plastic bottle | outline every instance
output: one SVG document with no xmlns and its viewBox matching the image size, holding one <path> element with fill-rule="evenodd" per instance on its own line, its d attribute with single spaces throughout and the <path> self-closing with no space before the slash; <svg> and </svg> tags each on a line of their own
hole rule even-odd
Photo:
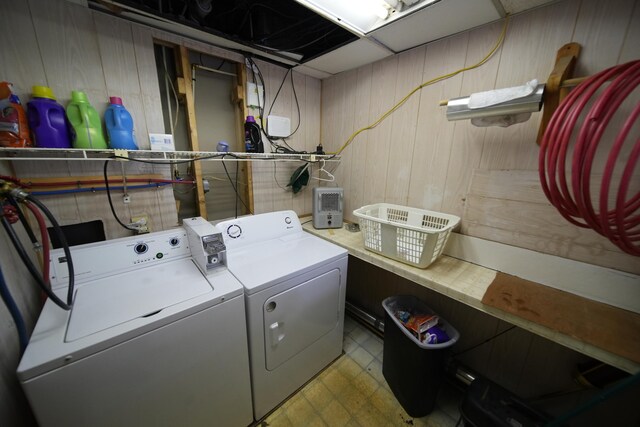
<svg viewBox="0 0 640 427">
<path fill-rule="evenodd" d="M 264 153 L 264 148 L 261 136 L 261 131 L 253 116 L 247 116 L 246 121 L 244 126 L 245 130 L 245 144 L 246 152 L 260 153 Z"/>
<path fill-rule="evenodd" d="M 68 118 L 74 132 L 74 136 L 72 140 L 72 144 L 74 148 L 89 149 L 107 149 L 107 144 L 103 132 L 100 117 L 95 109 L 91 106 L 85 93 L 80 91 L 72 91 L 72 99 L 67 107 L 66 112 Z"/>
<path fill-rule="evenodd" d="M 110 148 L 116 149 L 137 150 L 138 148 L 136 144 L 134 132 L 134 125 L 132 117 L 123 105 L 121 97 L 110 97 L 110 104 L 105 113 L 104 117 L 108 135 Z"/>
<path fill-rule="evenodd" d="M 32 142 L 29 135 L 29 130 L 25 111 L 17 95 L 12 92 L 12 84 L 8 82 L 0 82 L 0 146 L 16 148 L 32 147 Z"/>
<path fill-rule="evenodd" d="M 48 87 L 44 86 L 32 86 L 32 93 L 33 99 L 27 103 L 27 115 L 33 141 L 37 147 L 50 148 L 71 148 L 71 135 L 70 126 L 65 114 L 64 107 L 57 102 L 52 90 Z"/>
</svg>

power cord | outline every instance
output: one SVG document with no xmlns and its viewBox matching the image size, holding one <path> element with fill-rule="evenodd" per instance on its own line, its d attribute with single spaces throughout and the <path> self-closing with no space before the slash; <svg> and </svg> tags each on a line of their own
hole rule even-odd
<svg viewBox="0 0 640 427">
<path fill-rule="evenodd" d="M 459 74 L 479 67 L 486 63 L 489 60 L 502 44 L 505 38 L 510 16 L 506 15 L 503 27 L 498 39 L 493 47 L 485 57 L 475 64 L 441 76 L 434 78 L 423 83 L 416 87 L 403 98 L 371 124 L 353 133 L 347 140 L 335 153 L 335 155 L 339 155 L 344 149 L 352 143 L 356 136 L 365 131 L 373 129 L 403 105 L 404 105 L 409 98 L 422 89 L 435 83 L 446 80 Z"/>
</svg>

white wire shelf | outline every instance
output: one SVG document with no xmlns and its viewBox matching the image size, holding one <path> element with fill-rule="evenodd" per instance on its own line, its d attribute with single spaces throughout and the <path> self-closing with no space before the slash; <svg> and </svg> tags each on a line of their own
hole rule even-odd
<svg viewBox="0 0 640 427">
<path fill-rule="evenodd" d="M 125 150 L 69 149 L 31 148 L 12 148 L 0 147 L 0 160 L 17 161 L 88 161 L 107 160 L 122 161 L 126 158 L 162 163 L 177 160 L 223 161 L 262 161 L 267 160 L 274 161 L 313 162 L 323 160 L 333 162 L 340 160 L 340 156 L 312 154 L 255 153 L 235 152 L 231 153 L 192 151 L 162 151 L 140 150 Z"/>
</svg>

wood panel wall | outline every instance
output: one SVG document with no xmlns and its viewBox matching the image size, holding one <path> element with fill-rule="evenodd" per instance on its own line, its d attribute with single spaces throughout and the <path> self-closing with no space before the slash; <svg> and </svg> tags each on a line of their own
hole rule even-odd
<svg viewBox="0 0 640 427">
<path fill-rule="evenodd" d="M 640 274 L 640 263 L 591 230 L 581 230 L 565 221 L 546 200 L 535 178 L 539 149 L 535 142 L 541 114 L 535 113 L 528 122 L 506 128 L 478 128 L 465 121 L 448 122 L 439 101 L 482 91 L 519 85 L 534 78 L 544 83 L 553 67 L 556 51 L 565 43 L 576 42 L 584 46 L 575 75 L 592 74 L 602 69 L 640 57 L 640 3 L 636 0 L 617 0 L 605 3 L 594 0 L 565 0 L 515 16 L 511 20 L 504 43 L 491 59 L 481 67 L 425 88 L 411 98 L 407 103 L 373 130 L 361 133 L 345 151 L 337 171 L 338 183 L 345 188 L 346 219 L 355 220 L 352 210 L 370 203 L 387 202 L 455 214 L 462 218 L 461 233 L 577 260 Z M 353 132 L 373 122 L 412 89 L 424 81 L 477 63 L 495 45 L 503 23 L 494 23 L 483 27 L 440 40 L 324 80 L 322 92 L 322 142 L 329 151 L 339 148 Z M 526 181 L 528 198 L 524 201 L 517 184 Z M 476 181 L 488 175 L 492 178 L 490 183 Z"/>
<path fill-rule="evenodd" d="M 292 132 L 298 127 L 297 131 L 287 140 L 287 144 L 295 151 L 314 151 L 320 142 L 320 117 L 321 83 L 318 79 L 293 71 L 293 86 L 289 75 L 285 81 L 286 69 L 263 61 L 256 61 L 265 81 L 265 106 L 264 110 L 265 122 L 270 109 L 272 115 L 290 118 Z M 310 166 L 311 178 L 308 186 L 295 195 L 287 185 L 294 171 L 305 163 L 299 161 L 289 162 L 254 161 L 252 165 L 253 175 L 253 188 L 255 213 L 262 213 L 277 210 L 293 210 L 299 215 L 311 212 L 311 189 L 319 183 L 314 177 L 318 177 L 317 169 L 320 165 L 314 164 Z M 263 134 L 265 151 L 269 151 L 270 144 Z M 247 79 L 253 82 L 253 73 L 247 67 Z M 259 114 L 257 109 L 251 109 L 250 112 L 258 118 Z M 276 99 L 276 93 L 282 83 L 282 88 Z M 298 109 L 300 116 L 298 120 Z"/>
<path fill-rule="evenodd" d="M 30 100 L 31 85 L 45 85 L 52 88 L 59 102 L 64 106 L 69 102 L 72 90 L 81 90 L 87 93 L 89 100 L 102 117 L 107 106 L 109 96 L 120 96 L 132 115 L 139 148 L 149 149 L 148 133 L 165 133 L 151 32 L 143 27 L 101 13 L 93 12 L 85 7 L 63 1 L 29 0 L 13 4 L 1 3 L 0 10 L 6 25 L 17 25 L 22 33 L 4 49 L 0 72 L 2 78 L 13 82 L 23 104 Z M 105 193 L 99 192 L 42 198 L 63 225 L 99 219 L 103 221 L 107 238 L 126 236 L 132 234 L 118 225 L 111 215 Z M 152 229 L 160 230 L 177 226 L 177 217 L 171 187 L 159 189 L 131 191 L 131 204 L 123 204 L 123 192 L 114 192 L 113 197 L 115 208 L 122 220 L 128 222 L 132 216 L 149 215 Z M 103 162 L 73 162 L 69 161 L 33 162 L 12 162 L 13 171 L 18 177 L 79 176 L 102 176 Z M 128 175 L 155 173 L 170 177 L 169 167 L 116 162 L 109 164 L 109 173 L 119 175 L 124 172 Z"/>
</svg>

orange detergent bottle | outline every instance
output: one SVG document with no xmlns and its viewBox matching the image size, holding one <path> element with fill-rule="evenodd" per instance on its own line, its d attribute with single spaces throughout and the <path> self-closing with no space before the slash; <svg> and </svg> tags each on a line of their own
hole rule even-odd
<svg viewBox="0 0 640 427">
<path fill-rule="evenodd" d="M 32 143 L 30 138 L 27 117 L 18 97 L 12 90 L 12 84 L 8 82 L 0 82 L 0 146 L 15 148 L 31 147 Z"/>
</svg>

